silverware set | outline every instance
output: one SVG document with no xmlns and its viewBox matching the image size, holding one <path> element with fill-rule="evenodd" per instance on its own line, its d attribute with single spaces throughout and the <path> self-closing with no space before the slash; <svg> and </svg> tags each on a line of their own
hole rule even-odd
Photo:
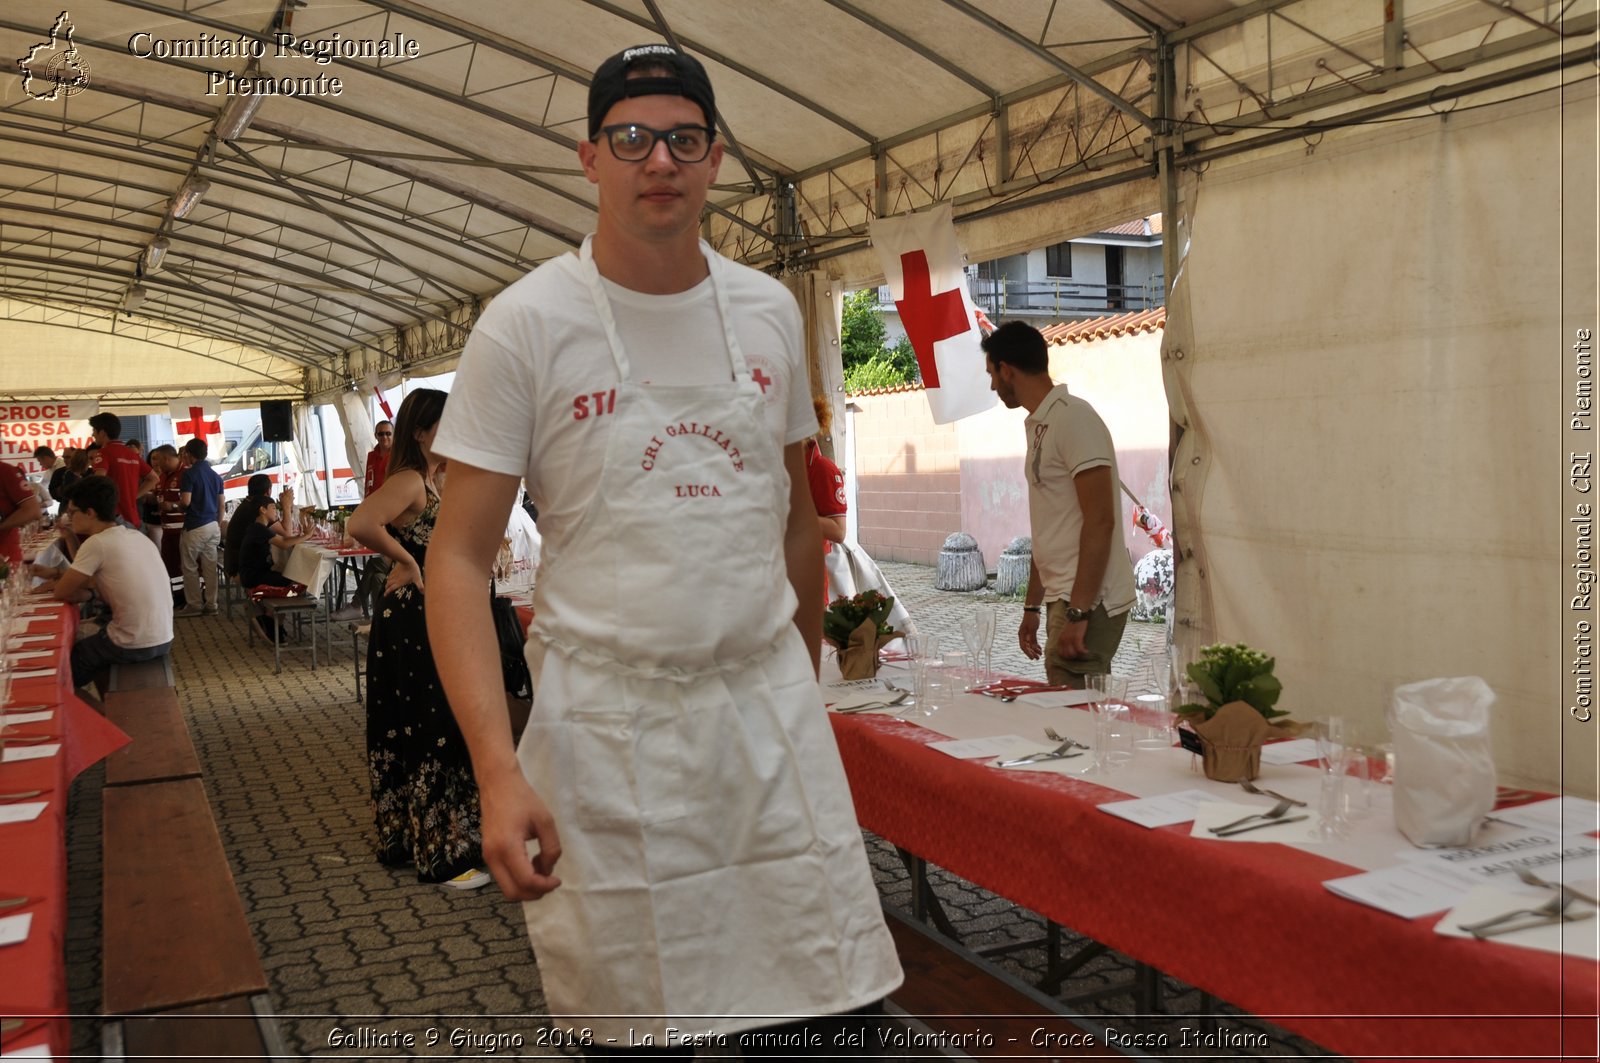
<svg viewBox="0 0 1600 1063">
<path fill-rule="evenodd" d="M 1073 747 L 1081 745 L 1072 739 L 1065 739 L 1055 749 L 1010 760 L 1000 762 L 995 766 L 1003 768 L 1062 759 L 1068 759 L 1083 755 L 1082 752 L 1072 751 Z"/>
<path fill-rule="evenodd" d="M 1210 833 L 1219 838 L 1223 838 L 1283 824 L 1299 822 L 1309 819 L 1309 815 L 1291 816 L 1287 815 L 1291 808 L 1300 803 L 1288 798 L 1280 798 L 1273 808 L 1265 812 L 1251 814 L 1229 823 L 1209 828 Z"/>
<path fill-rule="evenodd" d="M 904 703 L 911 696 L 909 691 L 900 690 L 894 692 L 893 696 L 842 709 L 834 710 L 837 714 L 846 715 L 898 706 Z"/>
<path fill-rule="evenodd" d="M 1280 801 L 1287 801 L 1292 805 L 1298 807 L 1307 807 L 1307 803 L 1270 790 L 1256 787 L 1249 779 L 1240 779 L 1240 786 L 1245 792 L 1259 796 L 1267 796 Z"/>
</svg>

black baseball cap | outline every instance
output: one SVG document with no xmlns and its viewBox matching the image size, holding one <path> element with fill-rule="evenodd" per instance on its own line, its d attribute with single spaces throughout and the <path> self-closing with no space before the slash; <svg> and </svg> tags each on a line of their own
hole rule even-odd
<svg viewBox="0 0 1600 1063">
<path fill-rule="evenodd" d="M 656 43 L 631 47 L 607 59 L 596 71 L 590 85 L 588 99 L 588 136 L 592 141 L 598 134 L 605 114 L 624 98 L 652 95 L 680 95 L 699 105 L 704 114 L 706 126 L 714 130 L 716 114 L 713 90 L 707 73 L 699 61 L 668 44 Z M 668 67 L 672 72 L 631 78 L 627 75 L 633 67 L 645 64 Z"/>
</svg>

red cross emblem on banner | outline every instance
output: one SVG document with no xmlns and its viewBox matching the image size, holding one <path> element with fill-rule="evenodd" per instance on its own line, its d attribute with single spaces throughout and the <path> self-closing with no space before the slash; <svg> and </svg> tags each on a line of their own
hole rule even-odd
<svg viewBox="0 0 1600 1063">
<path fill-rule="evenodd" d="M 174 424 L 175 433 L 181 436 L 196 437 L 203 438 L 221 431 L 220 423 L 215 420 L 206 420 L 203 407 L 191 405 L 188 409 L 189 420 Z"/>
<path fill-rule="evenodd" d="M 773 379 L 766 376 L 764 372 L 760 368 L 756 368 L 752 374 L 752 378 L 761 388 L 764 395 L 769 385 L 775 383 Z"/>
<path fill-rule="evenodd" d="M 931 389 L 940 387 L 934 355 L 934 345 L 937 341 L 967 333 L 973 326 L 967 317 L 960 291 L 956 289 L 934 294 L 931 289 L 930 269 L 925 251 L 917 250 L 901 254 L 903 296 L 895 302 L 904 327 L 915 351 L 924 386 Z"/>
</svg>

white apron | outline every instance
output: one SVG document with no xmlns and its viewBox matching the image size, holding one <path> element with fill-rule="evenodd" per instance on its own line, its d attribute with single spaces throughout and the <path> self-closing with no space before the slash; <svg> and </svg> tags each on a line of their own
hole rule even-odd
<svg viewBox="0 0 1600 1063">
<path fill-rule="evenodd" d="M 586 240 L 579 261 L 621 378 L 603 467 L 593 501 L 559 556 L 547 553 L 538 583 L 528 657 L 537 695 L 518 755 L 526 776 L 552 808 L 562 840 L 561 888 L 523 908 L 553 1019 L 624 1046 L 648 1032 L 662 1045 L 667 1026 L 729 1034 L 787 1017 L 841 1012 L 875 1001 L 900 984 L 902 973 L 882 916 L 842 767 L 803 640 L 792 623 L 796 599 L 787 577 L 782 546 L 790 493 L 782 460 L 734 332 L 718 256 L 703 244 L 732 371 L 730 380 L 692 387 L 636 384 Z"/>
</svg>

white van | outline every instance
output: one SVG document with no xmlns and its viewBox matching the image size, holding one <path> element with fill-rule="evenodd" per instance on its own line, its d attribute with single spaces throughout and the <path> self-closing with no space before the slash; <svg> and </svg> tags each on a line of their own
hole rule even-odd
<svg viewBox="0 0 1600 1063">
<path fill-rule="evenodd" d="M 224 482 L 226 503 L 236 502 L 246 496 L 248 479 L 257 474 L 268 474 L 274 485 L 274 495 L 286 487 L 293 487 L 299 504 L 311 504 L 312 496 L 302 488 L 300 470 L 292 459 L 289 444 L 264 440 L 258 409 L 224 411 L 222 415 L 223 437 L 221 452 L 212 454 L 209 460 Z M 313 436 L 310 455 L 303 456 L 303 464 L 318 481 L 332 484 L 331 501 L 332 505 L 355 505 L 361 501 L 361 478 L 349 467 L 342 429 L 333 408 L 329 406 L 321 408 L 321 440 Z M 311 424 L 316 425 L 319 419 L 314 411 Z"/>
</svg>

